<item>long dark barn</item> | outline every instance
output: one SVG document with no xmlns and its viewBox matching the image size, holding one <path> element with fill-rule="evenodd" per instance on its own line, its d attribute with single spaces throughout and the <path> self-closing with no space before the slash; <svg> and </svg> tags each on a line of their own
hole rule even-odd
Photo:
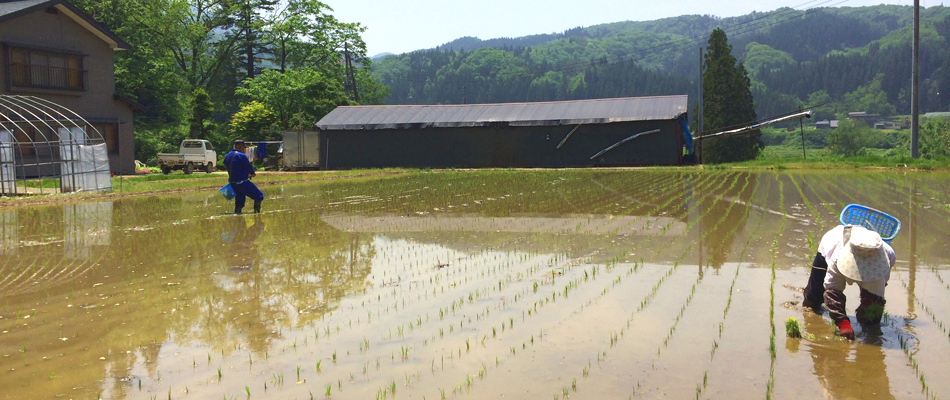
<svg viewBox="0 0 950 400">
<path fill-rule="evenodd" d="M 325 169 L 397 167 L 565 167 L 675 165 L 682 163 L 684 139 L 680 121 L 686 119 L 687 95 L 673 96 L 603 99 L 554 102 L 460 105 L 350 106 L 336 108 L 316 124 L 319 140 L 319 167 Z"/>
</svg>

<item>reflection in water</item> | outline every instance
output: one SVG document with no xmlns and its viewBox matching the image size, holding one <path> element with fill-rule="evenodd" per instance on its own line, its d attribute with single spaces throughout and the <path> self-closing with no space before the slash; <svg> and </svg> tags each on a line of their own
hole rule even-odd
<svg viewBox="0 0 950 400">
<path fill-rule="evenodd" d="M 63 205 L 64 253 L 67 259 L 84 259 L 90 257 L 91 246 L 108 246 L 110 242 L 112 223 L 113 202 L 98 202 L 94 203 L 67 204 Z"/>
<path fill-rule="evenodd" d="M 5 369 L 0 381 L 7 397 L 146 398 L 185 397 L 186 386 L 193 398 L 231 398 L 249 385 L 255 398 L 305 397 L 336 381 L 332 398 L 366 398 L 395 381 L 401 396 L 437 398 L 438 390 L 478 376 L 484 362 L 487 376 L 552 388 L 559 395 L 589 358 L 614 357 L 616 348 L 643 358 L 638 364 L 673 366 L 708 362 L 707 370 L 750 375 L 744 357 L 770 359 L 766 348 L 736 357 L 711 357 L 706 347 L 698 354 L 680 343 L 705 338 L 743 343 L 766 342 L 739 326 L 767 326 L 768 282 L 749 269 L 776 267 L 785 283 L 798 284 L 807 251 L 801 219 L 817 219 L 830 227 L 843 204 L 862 201 L 878 191 L 863 178 L 807 176 L 815 185 L 800 193 L 785 174 L 739 172 L 600 171 L 436 172 L 383 180 L 286 187 L 269 214 L 225 217 L 228 205 L 216 196 L 154 196 L 103 203 L 3 210 L 0 214 L 0 241 L 4 259 L 0 271 L 0 333 L 0 351 Z M 893 365 L 885 372 L 881 342 L 893 344 L 895 325 L 880 333 L 865 332 L 862 344 L 821 342 L 798 349 L 814 362 L 779 351 L 775 379 L 783 385 L 804 378 L 783 373 L 783 363 L 799 362 L 818 376 L 806 383 L 825 388 L 830 397 L 878 398 L 908 391 L 907 372 Z M 940 235 L 924 235 L 949 213 L 926 196 L 911 196 L 910 207 L 896 210 L 909 232 L 896 240 L 901 249 L 911 247 L 910 293 L 936 274 L 916 274 L 917 261 L 943 265 L 950 257 Z M 696 281 L 693 270 L 741 262 L 736 274 L 712 274 Z M 829 338 L 832 328 L 819 316 L 806 317 L 807 330 Z M 626 388 L 605 386 L 605 398 L 627 398 Z M 656 370 L 646 371 L 655 387 L 672 387 Z M 455 396 L 488 397 L 476 384 Z M 593 363 L 588 380 L 611 379 Z M 621 325 L 632 312 L 652 323 Z M 922 366 L 932 377 L 946 371 L 944 364 Z M 735 294 L 731 313 L 723 313 L 727 292 Z M 644 342 L 663 344 L 664 351 L 640 350 Z M 271 374 L 285 374 L 287 386 L 273 385 Z M 305 383 L 293 385 L 296 366 L 303 370 Z M 562 356 L 576 356 L 576 364 L 561 366 Z M 587 389 L 578 378 L 578 397 Z M 339 365 L 329 361 L 338 351 Z"/>
<path fill-rule="evenodd" d="M 431 216 L 411 217 L 387 215 L 373 216 L 342 214 L 329 214 L 320 217 L 323 221 L 339 230 L 349 232 L 399 233 L 416 232 L 467 232 L 571 234 L 600 235 L 625 235 L 654 236 L 662 233 L 668 236 L 682 236 L 685 232 L 687 223 L 668 217 L 654 217 L 648 218 L 628 216 L 592 215 L 569 215 L 562 217 L 486 217 L 471 215 Z"/>
<path fill-rule="evenodd" d="M 14 211 L 2 211 L 0 214 L 0 255 L 12 255 L 16 253 L 19 242 L 17 232 L 18 227 L 17 218 L 17 213 Z"/>
<path fill-rule="evenodd" d="M 704 264 L 718 270 L 727 260 L 727 256 L 733 251 L 733 244 L 737 235 L 741 233 L 748 216 L 746 205 L 751 204 L 758 184 L 758 174 L 745 172 L 723 177 L 725 190 L 718 190 L 715 195 L 706 196 L 702 197 L 702 225 L 704 230 L 700 233 L 703 239 L 702 243 L 708 254 Z"/>
<path fill-rule="evenodd" d="M 814 374 L 818 378 L 827 399 L 894 399 L 891 390 L 882 345 L 884 340 L 880 325 L 864 327 L 862 342 L 853 345 L 839 340 L 811 341 L 810 346 L 811 358 L 814 364 Z M 806 331 L 821 335 L 833 335 L 832 328 L 819 316 L 807 313 L 804 319 Z"/>
<path fill-rule="evenodd" d="M 911 186 L 910 205 L 910 214 L 908 230 L 909 230 L 909 255 L 908 278 L 909 282 L 907 288 L 908 295 L 907 299 L 908 305 L 908 324 L 916 317 L 914 300 L 916 293 L 917 253 L 917 230 L 918 206 L 917 202 L 918 184 L 914 180 Z"/>
<path fill-rule="evenodd" d="M 227 253 L 230 270 L 237 274 L 243 274 L 258 266 L 259 260 L 259 255 L 255 242 L 264 231 L 265 227 L 261 214 L 255 214 L 253 219 L 242 216 L 234 216 L 226 219 L 230 224 L 229 230 L 220 235 L 221 239 L 230 244 Z"/>
</svg>

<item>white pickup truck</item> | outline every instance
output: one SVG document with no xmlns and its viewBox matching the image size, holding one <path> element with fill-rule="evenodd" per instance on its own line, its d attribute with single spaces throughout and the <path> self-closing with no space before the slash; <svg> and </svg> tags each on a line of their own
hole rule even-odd
<svg viewBox="0 0 950 400">
<path fill-rule="evenodd" d="M 159 153 L 157 156 L 157 161 L 163 173 L 168 174 L 173 170 L 183 169 L 185 174 L 189 174 L 193 173 L 195 169 L 200 169 L 210 173 L 214 171 L 217 158 L 216 153 L 211 143 L 207 140 L 187 139 L 181 142 L 179 153 Z"/>
</svg>

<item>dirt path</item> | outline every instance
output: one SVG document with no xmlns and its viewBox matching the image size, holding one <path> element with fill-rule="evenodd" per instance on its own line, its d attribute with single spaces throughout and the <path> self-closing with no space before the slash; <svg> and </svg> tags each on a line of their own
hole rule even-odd
<svg viewBox="0 0 950 400">
<path fill-rule="evenodd" d="M 216 190 L 220 188 L 220 184 L 186 188 L 177 188 L 129 193 L 80 194 L 52 195 L 42 197 L 14 199 L 7 201 L 0 201 L 0 209 L 16 207 L 96 201 L 110 200 L 134 197 L 176 194 L 209 190 Z M 353 179 L 375 177 L 382 177 L 407 174 L 413 171 L 387 171 L 389 172 L 368 173 L 339 176 L 314 176 L 298 179 L 290 179 L 294 172 L 280 173 L 288 175 L 288 180 L 260 182 L 254 182 L 258 187 L 273 186 L 277 185 L 339 180 L 344 179 Z M 168 183 L 169 179 L 155 182 Z M 180 181 L 192 181 L 192 179 L 183 179 Z"/>
</svg>

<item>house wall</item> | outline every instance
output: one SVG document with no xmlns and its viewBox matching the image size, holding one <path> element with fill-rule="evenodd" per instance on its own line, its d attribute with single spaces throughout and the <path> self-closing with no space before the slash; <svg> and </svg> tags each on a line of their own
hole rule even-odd
<svg viewBox="0 0 950 400">
<path fill-rule="evenodd" d="M 680 163 L 681 151 L 679 127 L 675 120 L 613 123 L 581 126 L 559 150 L 556 145 L 576 126 L 497 127 L 445 128 L 366 130 L 361 131 L 329 130 L 320 132 L 320 168 L 334 169 L 400 167 L 433 167 L 437 168 L 458 167 L 563 167 L 675 165 Z M 630 136 L 654 129 L 662 129 L 659 133 L 643 136 L 623 144 L 594 160 L 589 158 L 604 149 Z"/>
<path fill-rule="evenodd" d="M 62 12 L 52 14 L 44 10 L 40 10 L 0 23 L 0 40 L 4 44 L 0 56 L 0 94 L 32 95 L 54 102 L 70 109 L 91 122 L 118 123 L 119 154 L 110 154 L 110 165 L 115 173 L 134 174 L 134 147 L 132 110 L 128 105 L 113 98 L 115 92 L 114 65 L 114 52 L 110 45 L 76 22 Z M 55 90 L 11 87 L 10 68 L 10 46 L 18 46 L 55 51 L 83 53 L 82 67 L 88 72 L 85 91 Z"/>
</svg>

